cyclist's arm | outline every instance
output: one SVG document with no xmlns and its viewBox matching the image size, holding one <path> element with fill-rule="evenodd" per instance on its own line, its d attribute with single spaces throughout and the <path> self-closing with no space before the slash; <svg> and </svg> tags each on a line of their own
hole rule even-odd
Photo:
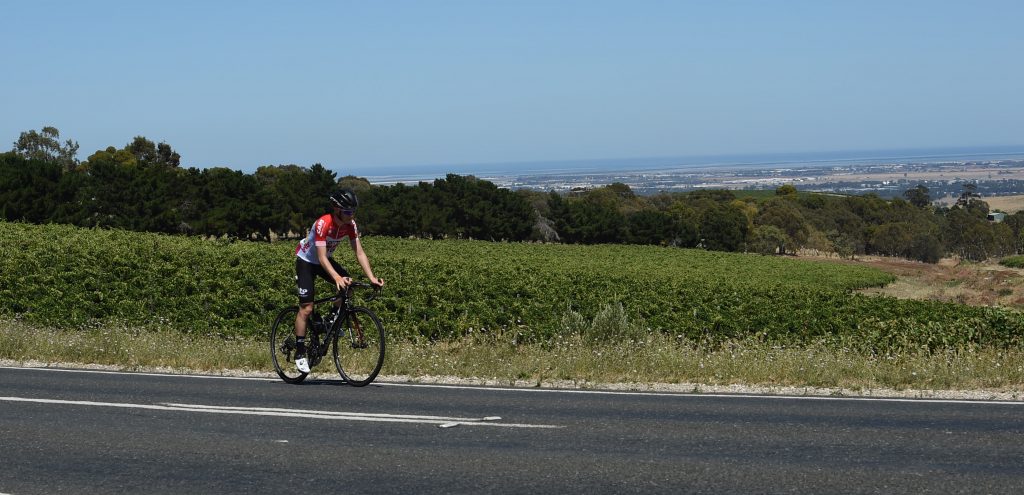
<svg viewBox="0 0 1024 495">
<path fill-rule="evenodd" d="M 384 280 L 376 278 L 373 273 L 369 260 L 362 247 L 358 237 L 354 237 L 349 240 L 358 262 L 364 273 L 372 284 L 379 286 L 384 286 Z"/>
<path fill-rule="evenodd" d="M 334 270 L 333 265 L 330 261 L 327 252 L 327 247 L 319 245 L 316 247 L 318 259 L 321 265 L 327 272 L 335 282 L 337 290 L 340 290 L 347 286 L 351 280 L 339 274 Z"/>
</svg>

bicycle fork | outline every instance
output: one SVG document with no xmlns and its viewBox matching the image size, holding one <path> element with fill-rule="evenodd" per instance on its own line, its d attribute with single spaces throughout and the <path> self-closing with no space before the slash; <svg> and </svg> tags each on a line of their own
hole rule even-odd
<svg viewBox="0 0 1024 495">
<path fill-rule="evenodd" d="M 350 337 L 351 345 L 352 348 L 360 349 L 367 348 L 361 323 L 354 313 L 351 313 L 349 320 L 350 320 L 352 329 Z"/>
</svg>

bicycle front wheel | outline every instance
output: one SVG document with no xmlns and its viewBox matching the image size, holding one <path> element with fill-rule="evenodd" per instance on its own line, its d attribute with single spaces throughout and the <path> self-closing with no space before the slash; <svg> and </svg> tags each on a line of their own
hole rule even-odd
<svg viewBox="0 0 1024 495">
<path fill-rule="evenodd" d="M 296 348 L 295 321 L 298 311 L 298 307 L 291 307 L 283 310 L 279 313 L 272 327 L 269 340 L 271 357 L 275 370 L 282 380 L 288 383 L 296 384 L 302 382 L 308 375 L 297 370 L 294 363 Z"/>
<path fill-rule="evenodd" d="M 381 370 L 385 355 L 385 331 L 378 317 L 370 310 L 364 307 L 356 307 L 347 313 L 339 332 L 335 333 L 333 345 L 333 356 L 336 367 L 340 375 L 350 386 L 364 386 L 372 382 Z"/>
</svg>

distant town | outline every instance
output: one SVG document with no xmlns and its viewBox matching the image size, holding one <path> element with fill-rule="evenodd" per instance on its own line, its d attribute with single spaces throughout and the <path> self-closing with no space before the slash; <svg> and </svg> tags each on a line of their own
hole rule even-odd
<svg viewBox="0 0 1024 495">
<path fill-rule="evenodd" d="M 1024 160 L 973 160 L 969 161 L 931 163 L 851 164 L 820 166 L 749 167 L 659 170 L 591 173 L 538 173 L 530 175 L 500 175 L 479 177 L 506 188 L 563 192 L 598 187 L 616 182 L 626 184 L 637 194 L 647 195 L 665 192 L 684 192 L 702 189 L 756 190 L 772 189 L 788 184 L 800 190 L 849 194 L 874 193 L 884 198 L 900 197 L 908 189 L 921 185 L 928 187 L 931 198 L 936 199 L 960 195 L 964 183 L 974 183 L 982 196 L 1024 195 Z"/>
</svg>

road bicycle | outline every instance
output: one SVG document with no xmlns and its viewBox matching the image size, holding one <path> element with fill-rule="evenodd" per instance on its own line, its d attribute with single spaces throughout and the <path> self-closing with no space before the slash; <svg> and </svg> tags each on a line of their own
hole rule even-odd
<svg viewBox="0 0 1024 495">
<path fill-rule="evenodd" d="M 313 301 L 314 308 L 307 323 L 306 344 L 306 355 L 311 369 L 319 364 L 330 348 L 336 369 L 347 384 L 359 387 L 369 384 L 376 378 L 382 367 L 385 355 L 385 330 L 378 316 L 367 307 L 355 304 L 354 297 L 357 290 L 371 289 L 371 293 L 360 298 L 364 304 L 380 295 L 380 287 L 361 282 L 354 282 L 334 295 Z M 298 306 L 290 306 L 279 311 L 270 331 L 270 352 L 276 372 L 285 383 L 300 384 L 308 375 L 297 370 L 295 366 L 296 337 L 294 332 Z M 331 309 L 325 317 L 320 314 L 319 306 L 331 302 Z M 332 303 L 340 299 L 341 303 L 336 306 Z"/>
</svg>

